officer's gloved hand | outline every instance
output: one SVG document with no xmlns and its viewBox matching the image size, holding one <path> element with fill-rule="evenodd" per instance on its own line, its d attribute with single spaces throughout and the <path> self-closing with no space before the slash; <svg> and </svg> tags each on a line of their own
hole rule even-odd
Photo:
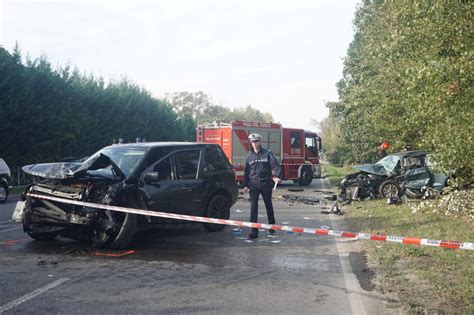
<svg viewBox="0 0 474 315">
<path fill-rule="evenodd" d="M 250 190 L 249 189 L 248 187 L 244 187 L 244 193 L 246 193 Z"/>
</svg>

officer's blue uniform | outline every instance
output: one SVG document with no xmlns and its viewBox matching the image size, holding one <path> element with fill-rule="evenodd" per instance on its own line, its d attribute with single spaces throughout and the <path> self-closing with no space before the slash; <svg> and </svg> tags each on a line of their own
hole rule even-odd
<svg viewBox="0 0 474 315">
<path fill-rule="evenodd" d="M 269 224 L 275 224 L 274 212 L 272 202 L 272 190 L 273 186 L 272 177 L 272 169 L 276 177 L 281 178 L 281 169 L 278 162 L 270 150 L 260 147 L 259 153 L 256 153 L 252 150 L 248 152 L 244 174 L 244 179 L 243 183 L 244 187 L 248 187 L 251 201 L 251 211 L 250 222 L 257 222 L 258 214 L 258 205 L 259 195 L 261 194 L 264 201 L 267 212 L 268 220 Z M 253 228 L 250 237 L 258 237 L 258 229 Z"/>
</svg>

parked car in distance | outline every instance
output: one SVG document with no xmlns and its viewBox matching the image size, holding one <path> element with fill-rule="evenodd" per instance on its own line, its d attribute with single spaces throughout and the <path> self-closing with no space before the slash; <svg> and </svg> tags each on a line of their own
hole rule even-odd
<svg viewBox="0 0 474 315">
<path fill-rule="evenodd" d="M 11 183 L 11 173 L 10 169 L 6 163 L 1 157 L 0 159 L 0 203 L 4 203 L 7 199 L 9 194 L 10 189 L 12 188 Z"/>
<path fill-rule="evenodd" d="M 28 187 L 26 192 L 65 199 L 113 205 L 164 212 L 228 219 L 230 215 L 230 208 L 237 200 L 238 190 L 233 169 L 219 145 L 175 142 L 156 142 L 113 145 L 103 148 L 82 163 L 70 162 L 29 165 L 22 168 L 28 174 L 41 178 L 40 181 Z M 136 232 L 163 223 L 177 222 L 158 218 L 72 205 L 25 196 L 24 204 L 17 205 L 13 218 L 23 223 L 24 229 L 32 238 L 39 240 L 49 240 L 59 235 L 73 239 L 90 241 L 93 247 L 123 248 L 129 246 Z M 225 225 L 207 224 L 203 226 L 210 231 L 218 231 L 224 229 Z"/>
<path fill-rule="evenodd" d="M 345 176 L 340 183 L 340 198 L 345 199 L 357 200 L 370 197 L 394 198 L 404 194 L 408 197 L 414 198 L 423 196 L 426 189 L 433 189 L 439 191 L 446 187 L 447 183 L 449 177 L 444 174 L 434 173 L 427 166 L 427 151 L 407 151 L 393 154 L 385 157 L 374 164 L 369 164 L 352 167 L 359 172 Z"/>
</svg>

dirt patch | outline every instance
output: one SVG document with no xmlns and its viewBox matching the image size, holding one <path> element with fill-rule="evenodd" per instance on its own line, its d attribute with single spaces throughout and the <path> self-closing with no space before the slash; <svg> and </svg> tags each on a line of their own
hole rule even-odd
<svg viewBox="0 0 474 315">
<path fill-rule="evenodd" d="M 349 261 L 351 265 L 352 271 L 355 273 L 361 287 L 363 289 L 367 291 L 371 291 L 375 288 L 372 282 L 375 272 L 368 267 L 367 262 L 366 251 L 360 252 L 349 252 Z"/>
</svg>

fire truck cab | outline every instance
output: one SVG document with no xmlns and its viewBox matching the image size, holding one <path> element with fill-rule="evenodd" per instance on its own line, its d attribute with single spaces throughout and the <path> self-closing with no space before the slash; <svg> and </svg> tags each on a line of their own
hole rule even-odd
<svg viewBox="0 0 474 315">
<path fill-rule="evenodd" d="M 313 178 L 317 178 L 321 176 L 321 168 L 319 158 L 319 153 L 322 146 L 320 137 L 314 132 L 296 128 L 283 128 L 280 124 L 242 121 L 233 121 L 229 124 L 223 123 L 198 126 L 196 130 L 196 137 L 197 142 L 211 143 L 216 143 L 220 145 L 232 164 L 236 173 L 237 181 L 242 182 L 247 154 L 251 147 L 247 136 L 252 133 L 257 133 L 261 135 L 262 139 L 261 143 L 263 147 L 270 149 L 282 167 L 281 180 L 291 180 L 303 186 L 311 184 Z"/>
</svg>

